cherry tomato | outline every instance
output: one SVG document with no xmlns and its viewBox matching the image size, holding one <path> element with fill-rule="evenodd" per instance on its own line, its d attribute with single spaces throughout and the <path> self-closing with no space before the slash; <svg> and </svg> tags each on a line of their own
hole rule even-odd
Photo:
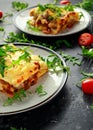
<svg viewBox="0 0 93 130">
<path fill-rule="evenodd" d="M 70 4 L 70 1 L 68 0 L 61 0 L 60 3 L 61 4 Z"/>
<path fill-rule="evenodd" d="M 92 44 L 93 40 L 93 35 L 89 33 L 85 33 L 81 34 L 78 40 L 79 44 L 83 46 L 88 46 Z"/>
<path fill-rule="evenodd" d="M 82 91 L 87 94 L 93 94 L 93 78 L 91 78 L 84 80 L 82 83 Z"/>
<path fill-rule="evenodd" d="M 0 20 L 3 16 L 3 13 L 0 9 Z"/>
</svg>

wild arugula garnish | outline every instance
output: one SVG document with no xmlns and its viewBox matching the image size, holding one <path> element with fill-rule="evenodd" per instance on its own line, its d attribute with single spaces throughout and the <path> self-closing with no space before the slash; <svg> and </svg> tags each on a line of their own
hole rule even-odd
<svg viewBox="0 0 93 130">
<path fill-rule="evenodd" d="M 14 65 L 19 64 L 21 60 L 26 60 L 24 61 L 29 62 L 31 59 L 30 53 L 24 49 L 19 48 L 15 48 L 14 46 L 7 44 L 6 44 L 2 47 L 0 47 L 0 73 L 2 76 L 3 77 L 4 77 L 4 73 L 5 69 L 7 69 L 13 66 Z M 12 56 L 10 54 L 11 52 L 14 53 L 17 51 L 21 51 L 22 53 L 17 60 L 12 60 L 12 61 L 11 65 L 7 66 L 6 66 L 5 62 L 6 64 L 5 58 L 7 55 Z"/>
<path fill-rule="evenodd" d="M 47 4 L 43 5 L 39 4 L 38 5 L 40 11 L 45 11 L 46 9 L 50 9 L 54 11 L 55 12 L 56 12 L 59 11 L 57 12 L 61 11 L 61 8 L 63 7 L 59 7 L 53 4 Z"/>
<path fill-rule="evenodd" d="M 93 48 L 90 48 L 90 49 L 84 46 L 82 46 L 81 50 L 82 48 L 82 54 L 80 55 L 84 57 L 82 58 L 86 58 L 87 61 L 91 60 L 93 57 Z M 81 70 L 81 75 L 82 73 L 83 77 L 82 79 L 91 78 L 93 78 L 93 73 L 92 72 L 90 73 L 91 72 L 86 72 L 83 70 Z"/>
<path fill-rule="evenodd" d="M 88 57 L 89 58 L 93 58 L 93 48 L 89 49 L 84 46 L 82 46 L 82 56 Z"/>
<path fill-rule="evenodd" d="M 19 11 L 28 7 L 28 3 L 24 2 L 17 1 L 13 1 L 12 3 L 12 7 L 17 11 Z"/>
<path fill-rule="evenodd" d="M 66 4 L 68 5 L 64 6 L 64 9 L 67 11 L 74 11 L 75 7 L 75 6 L 71 4 Z"/>
<path fill-rule="evenodd" d="M 5 64 L 5 57 L 8 55 L 7 52 L 16 52 L 14 51 L 16 50 L 11 47 L 7 45 L 5 45 L 5 48 L 1 47 L 0 48 L 0 73 L 2 76 L 3 78 L 4 76 L 4 71 L 6 67 L 7 69 L 7 66 Z"/>
<path fill-rule="evenodd" d="M 4 56 L 5 58 L 6 54 L 7 56 L 6 49 L 2 48 L 0 48 L 0 73 L 2 76 L 3 78 L 4 76 L 4 71 L 6 67 L 5 62 Z"/>
<path fill-rule="evenodd" d="M 28 40 L 30 39 L 25 35 L 27 34 L 22 33 L 18 33 L 10 32 L 6 39 L 4 41 L 8 43 L 17 42 L 24 43 L 28 43 L 40 45 L 47 47 L 53 50 L 60 48 L 62 45 L 66 45 L 67 47 L 71 47 L 71 43 L 66 40 L 62 39 L 61 40 L 57 40 L 52 44 L 48 43 L 50 42 L 45 42 L 33 40 L 32 39 Z"/>
<path fill-rule="evenodd" d="M 68 72 L 69 74 L 69 70 L 70 70 L 68 66 L 64 66 L 62 61 L 58 56 L 54 54 L 50 54 L 46 59 L 40 56 L 41 59 L 46 62 L 50 71 L 54 73 L 58 74 L 58 72 L 63 71 L 64 72 Z"/>
<path fill-rule="evenodd" d="M 89 73 L 82 71 L 81 70 L 81 74 L 85 77 L 83 78 L 93 78 L 93 73 Z"/>
<path fill-rule="evenodd" d="M 30 62 L 31 58 L 30 54 L 29 53 L 25 51 L 21 56 L 18 56 L 20 57 L 16 60 L 12 60 L 12 61 L 11 65 L 6 67 L 6 69 L 8 69 L 14 66 L 19 64 L 21 62 L 19 61 L 25 60 L 26 62 Z"/>
<path fill-rule="evenodd" d="M 53 4 L 46 4 L 44 5 L 38 4 L 39 11 L 43 12 L 44 11 L 47 9 L 49 9 L 53 11 L 54 13 L 55 11 L 55 18 L 57 15 L 57 17 L 62 15 L 62 7 L 61 6 L 57 6 Z"/>
<path fill-rule="evenodd" d="M 36 88 L 35 92 L 40 96 L 43 96 L 47 94 L 47 92 L 43 90 L 43 86 L 41 85 L 40 85 Z"/>
<path fill-rule="evenodd" d="M 39 29 L 35 27 L 30 25 L 30 20 L 27 21 L 27 26 L 28 30 L 31 30 L 36 32 L 40 32 L 40 30 Z"/>
<path fill-rule="evenodd" d="M 73 11 L 75 7 L 76 6 L 74 6 L 71 4 L 69 4 L 63 7 L 62 6 L 58 6 L 54 4 L 47 4 L 43 5 L 39 4 L 38 5 L 40 11 L 45 11 L 46 9 L 50 9 L 56 13 L 60 14 L 59 15 L 59 17 L 62 13 L 62 9 L 65 9 L 67 11 Z"/>
<path fill-rule="evenodd" d="M 4 71 L 6 67 L 5 64 L 5 60 L 3 58 L 2 60 L 0 56 L 0 73 L 2 76 L 3 78 L 4 76 Z"/>
<path fill-rule="evenodd" d="M 82 2 L 80 2 L 77 4 L 75 5 L 81 8 L 83 8 L 87 10 L 88 11 L 92 11 L 93 9 L 93 0 L 82 0 Z"/>
<path fill-rule="evenodd" d="M 0 31 L 4 32 L 4 28 L 2 27 L 0 27 Z"/>
<path fill-rule="evenodd" d="M 14 127 L 10 127 L 10 130 L 28 130 L 25 128 L 20 127 L 19 129 L 18 129 Z"/>
<path fill-rule="evenodd" d="M 26 51 L 24 51 L 24 52 L 21 56 L 20 55 L 18 59 L 19 63 L 21 60 L 26 60 L 24 61 L 30 62 L 31 58 L 30 53 Z"/>
<path fill-rule="evenodd" d="M 27 40 L 29 39 L 25 37 L 27 36 L 23 33 L 21 34 L 22 33 L 18 33 L 10 32 L 6 39 L 5 38 L 5 42 L 9 43 L 16 42 L 22 42 L 20 43 L 24 42 L 27 43 L 25 42 L 29 43 L 31 41 Z"/>
<path fill-rule="evenodd" d="M 73 64 L 73 65 L 77 65 L 80 66 L 81 64 L 82 63 L 78 60 L 80 59 L 74 56 L 68 55 L 70 54 L 65 54 L 64 52 L 60 52 L 60 54 L 64 59 L 66 62 L 69 62 Z"/>
<path fill-rule="evenodd" d="M 13 94 L 15 95 L 11 98 L 9 96 L 8 99 L 4 102 L 3 106 L 6 106 L 11 105 L 16 101 L 21 101 L 22 103 L 23 97 L 26 97 L 26 91 L 23 89 L 19 89 L 21 90 Z"/>
<path fill-rule="evenodd" d="M 4 103 L 3 106 L 7 106 L 11 105 L 15 102 L 18 101 L 22 102 L 24 97 L 25 99 L 27 96 L 27 94 L 32 94 L 32 92 L 31 91 L 27 91 L 27 92 L 23 89 L 21 89 L 17 92 L 15 92 L 13 97 L 8 97 Z M 40 85 L 36 88 L 35 93 L 38 94 L 40 96 L 44 96 L 48 93 L 45 91 L 44 92 L 44 88 L 43 85 Z"/>
</svg>

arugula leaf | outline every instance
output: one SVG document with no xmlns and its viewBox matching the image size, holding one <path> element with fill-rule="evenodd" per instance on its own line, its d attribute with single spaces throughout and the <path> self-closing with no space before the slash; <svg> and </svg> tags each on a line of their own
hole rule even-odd
<svg viewBox="0 0 93 130">
<path fill-rule="evenodd" d="M 29 54 L 27 51 L 23 51 L 25 52 L 18 58 L 18 61 L 25 60 L 28 62 L 31 60 L 30 52 Z"/>
<path fill-rule="evenodd" d="M 10 130 L 26 130 L 26 128 L 22 128 L 22 127 L 19 129 L 18 129 L 14 127 L 10 127 Z"/>
<path fill-rule="evenodd" d="M 66 40 L 62 39 L 64 40 L 60 39 L 62 40 L 57 40 L 54 42 L 52 43 L 54 44 L 51 44 L 48 42 L 47 41 L 45 42 L 33 40 L 31 39 L 30 41 L 29 38 L 25 35 L 27 34 L 22 33 L 18 33 L 10 32 L 6 39 L 4 41 L 8 43 L 17 42 L 24 43 L 28 43 L 40 45 L 47 47 L 53 50 L 55 50 L 61 47 L 63 43 L 64 44 L 68 47 L 71 47 L 71 43 Z"/>
<path fill-rule="evenodd" d="M 5 67 L 7 69 L 13 66 L 14 65 L 19 64 L 21 60 L 26 60 L 24 61 L 29 62 L 31 59 L 30 53 L 26 51 L 26 49 L 15 48 L 14 46 L 10 46 L 9 44 L 5 44 L 4 47 L 0 47 L 0 73 L 2 76 L 3 77 L 4 77 L 4 73 Z M 22 51 L 22 53 L 17 60 L 12 60 L 12 64 L 10 66 L 6 66 L 5 63 L 5 58 L 8 54 L 9 56 L 8 52 L 16 53 L 15 52 L 18 51 Z M 10 55 L 10 56 L 11 56 L 12 55 Z"/>
<path fill-rule="evenodd" d="M 6 52 L 6 50 L 1 47 L 0 50 L 0 58 L 7 55 Z"/>
<path fill-rule="evenodd" d="M 46 4 L 44 5 L 38 4 L 39 11 L 43 12 L 44 11 L 47 9 L 49 9 L 53 11 L 54 13 L 55 11 L 55 19 L 57 15 L 57 17 L 60 17 L 62 14 L 63 9 L 67 11 L 74 11 L 75 8 L 76 7 L 71 4 L 69 4 L 63 7 L 61 6 L 57 6 L 54 4 Z"/>
<path fill-rule="evenodd" d="M 81 8 L 83 8 L 87 10 L 88 11 L 93 11 L 93 0 L 82 0 L 82 2 L 80 2 L 77 4 L 75 5 Z"/>
<path fill-rule="evenodd" d="M 2 76 L 3 78 L 4 76 L 4 71 L 6 67 L 5 64 L 5 60 L 0 58 L 0 73 Z"/>
<path fill-rule="evenodd" d="M 51 56 L 50 54 L 46 60 L 46 64 L 47 62 L 48 67 L 50 70 L 51 71 L 54 73 L 56 73 L 56 74 L 61 71 L 65 72 L 69 72 L 69 70 L 70 70 L 68 66 L 64 66 L 61 60 L 59 59 L 61 58 L 57 58 L 59 57 L 54 54 L 51 54 Z"/>
<path fill-rule="evenodd" d="M 4 32 L 4 28 L 0 27 L 0 31 Z"/>
<path fill-rule="evenodd" d="M 4 76 L 4 71 L 6 67 L 5 65 L 5 61 L 4 56 L 8 55 L 7 54 L 5 49 L 1 48 L 0 49 L 0 73 L 2 76 L 3 78 Z"/>
<path fill-rule="evenodd" d="M 88 77 L 93 78 L 93 73 L 89 73 L 85 72 L 82 71 L 81 73 L 84 77 L 88 78 L 86 77 L 90 78 Z"/>
<path fill-rule="evenodd" d="M 10 130 L 18 130 L 18 129 L 14 127 L 10 127 Z"/>
<path fill-rule="evenodd" d="M 93 49 L 91 49 L 93 48 L 89 49 L 84 46 L 82 46 L 82 55 L 89 58 L 93 58 Z"/>
<path fill-rule="evenodd" d="M 75 8 L 76 7 L 71 4 L 66 4 L 68 5 L 64 6 L 64 9 L 67 11 L 74 11 Z"/>
<path fill-rule="evenodd" d="M 64 44 L 68 47 L 72 47 L 71 43 L 66 40 L 62 39 L 64 40 L 60 39 L 62 40 L 57 40 L 56 42 L 57 46 L 61 47 L 59 46 L 63 44 Z"/>
<path fill-rule="evenodd" d="M 16 1 L 13 1 L 12 3 L 12 7 L 17 11 L 19 11 L 28 7 L 28 3 Z"/>
<path fill-rule="evenodd" d="M 43 96 L 47 94 L 47 92 L 43 90 L 43 86 L 41 85 L 39 85 L 36 89 L 36 91 L 35 91 L 39 96 Z"/>
<path fill-rule="evenodd" d="M 65 59 L 66 63 L 67 61 L 73 63 L 71 64 L 80 66 L 81 65 L 81 61 L 80 63 L 79 58 L 72 56 L 68 54 L 66 54 L 62 52 L 60 52 L 60 55 Z"/>
<path fill-rule="evenodd" d="M 26 97 L 26 94 L 24 89 L 20 89 L 20 91 L 14 93 L 14 96 L 12 98 L 8 97 L 8 99 L 4 102 L 3 106 L 6 106 L 11 105 L 15 102 L 13 101 L 21 101 L 22 102 L 23 97 Z"/>
<path fill-rule="evenodd" d="M 36 32 L 40 32 L 41 31 L 37 28 L 33 26 L 31 26 L 30 21 L 29 19 L 27 22 L 27 27 L 28 29 Z"/>
</svg>

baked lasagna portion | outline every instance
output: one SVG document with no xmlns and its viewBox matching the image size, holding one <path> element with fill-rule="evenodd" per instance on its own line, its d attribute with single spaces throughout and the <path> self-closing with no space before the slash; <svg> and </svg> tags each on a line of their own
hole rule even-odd
<svg viewBox="0 0 93 130">
<path fill-rule="evenodd" d="M 80 15 L 78 11 L 77 13 L 72 5 L 68 5 L 64 7 L 63 6 L 59 6 L 51 4 L 46 4 L 44 5 L 38 5 L 38 6 L 31 9 L 29 13 L 29 14 L 31 18 L 31 19 L 27 21 L 27 22 L 29 26 L 30 29 L 30 27 L 32 28 L 36 28 L 46 34 L 57 34 L 61 32 L 61 33 L 65 30 L 73 27 L 73 25 L 75 25 L 80 19 Z"/>
<path fill-rule="evenodd" d="M 0 48 L 0 91 L 5 93 L 9 96 L 13 96 L 14 94 L 14 92 L 16 92 L 20 90 L 22 88 L 26 90 L 27 89 L 32 85 L 36 83 L 38 79 L 48 71 L 48 68 L 46 63 L 42 60 L 41 59 L 38 55 L 34 55 L 27 51 L 27 48 L 21 49 L 23 48 L 19 48 L 12 44 L 7 44 L 1 47 Z"/>
</svg>

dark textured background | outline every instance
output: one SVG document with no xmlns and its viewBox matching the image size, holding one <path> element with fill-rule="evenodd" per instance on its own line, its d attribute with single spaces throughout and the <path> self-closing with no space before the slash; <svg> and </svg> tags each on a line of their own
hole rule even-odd
<svg viewBox="0 0 93 130">
<path fill-rule="evenodd" d="M 24 113 L 14 115 L 6 116 L 0 116 L 0 130 L 8 130 L 11 128 L 9 127 L 14 127 L 18 128 L 18 129 L 22 127 L 27 129 L 28 130 L 93 130 L 93 111 L 91 108 L 91 106 L 93 102 L 93 96 L 83 94 L 80 88 L 76 87 L 76 83 L 81 79 L 80 69 L 81 68 L 76 65 L 74 66 L 70 63 L 67 64 L 70 66 L 71 72 L 69 76 L 66 84 L 63 88 L 61 92 L 51 101 L 43 106 L 34 110 L 29 111 Z M 73 35 L 67 36 L 69 37 L 51 38 L 41 38 L 43 39 L 39 38 L 30 36 L 30 38 L 34 40 L 37 39 L 42 41 L 46 41 L 47 40 L 51 45 L 55 40 L 62 39 L 66 39 L 73 45 L 71 46 L 73 47 L 69 48 L 64 45 L 61 45 L 60 50 L 65 51 L 65 53 L 70 54 L 70 55 L 80 57 L 80 61 L 81 59 L 81 57 L 77 54 L 81 52 L 81 48 L 78 45 L 77 40 L 79 35 L 83 32 L 88 32 L 92 31 L 92 25 L 90 25 L 87 29 Z M 7 33 L 12 32 L 20 32 L 12 23 L 11 25 L 12 20 L 8 18 L 7 22 L 3 23 L 0 23 L 0 26 L 4 27 Z M 0 0 L 0 9 L 4 11 L 5 12 L 11 12 L 12 10 L 11 4 L 12 0 Z M 48 0 L 44 1 L 45 0 L 39 0 L 41 1 L 35 0 L 32 1 L 30 0 L 25 1 L 29 3 L 29 6 L 31 6 L 35 5 L 39 3 L 47 3 L 52 2 L 52 0 Z M 70 1 L 74 4 L 80 2 L 80 0 L 72 0 Z M 87 66 L 86 64 L 85 67 Z M 23 0 L 19 0 L 21 1 Z"/>
</svg>

